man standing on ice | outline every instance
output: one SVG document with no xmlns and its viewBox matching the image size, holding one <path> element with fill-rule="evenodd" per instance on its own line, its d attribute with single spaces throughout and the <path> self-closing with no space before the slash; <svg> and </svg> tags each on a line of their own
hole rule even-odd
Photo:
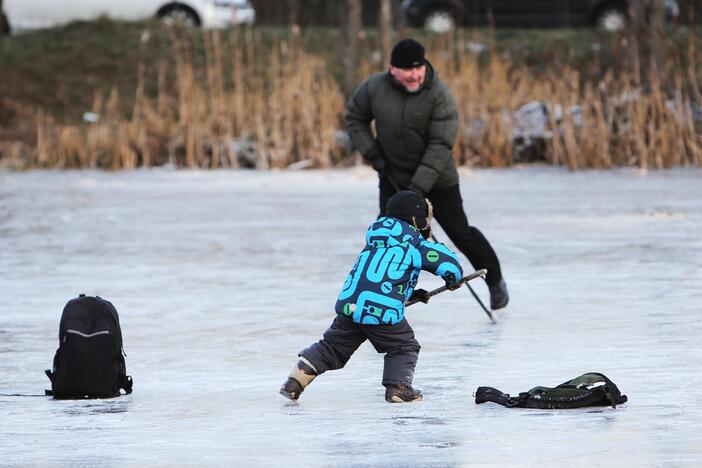
<svg viewBox="0 0 702 468">
<path fill-rule="evenodd" d="M 421 289 L 415 290 L 420 271 L 425 270 L 443 278 L 451 290 L 459 283 L 463 271 L 455 254 L 443 245 L 427 241 L 430 231 L 431 205 L 414 191 L 402 191 L 388 199 L 387 217 L 381 217 L 370 226 L 366 234 L 366 242 L 343 286 L 335 307 L 337 316 L 321 340 L 299 353 L 300 359 L 279 392 L 293 401 L 297 400 L 307 385 L 321 373 L 342 368 L 362 343 L 368 338 L 378 353 L 385 353 L 382 385 L 386 386 L 385 401 L 399 403 L 421 400 L 422 393 L 411 386 L 420 347 L 409 324 L 404 316 L 405 302 L 411 299 L 427 302 L 429 294 Z"/>
<path fill-rule="evenodd" d="M 392 51 L 389 71 L 373 75 L 364 82 L 349 99 L 345 117 L 346 129 L 354 146 L 379 174 L 379 195 L 380 215 L 384 216 L 387 200 L 398 190 L 409 189 L 430 200 L 434 207 L 434 216 L 454 244 L 468 259 L 475 269 L 488 268 L 486 280 L 490 293 L 491 308 L 495 310 L 507 306 L 509 298 L 497 255 L 481 231 L 470 225 L 463 209 L 457 169 L 451 151 L 456 139 L 458 120 L 456 105 L 449 89 L 439 78 L 430 63 L 426 60 L 424 47 L 412 38 L 398 41 Z M 378 137 L 373 136 L 370 124 L 374 119 Z"/>
</svg>

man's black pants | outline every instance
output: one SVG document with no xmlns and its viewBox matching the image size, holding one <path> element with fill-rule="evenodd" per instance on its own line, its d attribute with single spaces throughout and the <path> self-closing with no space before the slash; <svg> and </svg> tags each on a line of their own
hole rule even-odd
<svg viewBox="0 0 702 468">
<path fill-rule="evenodd" d="M 454 244 L 468 259 L 475 269 L 487 268 L 488 272 L 486 279 L 487 285 L 492 286 L 497 285 L 502 277 L 500 264 L 496 254 L 488 241 L 477 228 L 470 226 L 465 212 L 459 186 L 431 189 L 425 196 L 432 202 L 434 217 Z M 391 182 L 382 176 L 379 180 L 379 194 L 380 216 L 384 216 L 386 212 L 387 200 L 397 192 Z"/>
<path fill-rule="evenodd" d="M 300 352 L 299 356 L 303 357 L 311 363 L 319 374 L 344 367 L 351 356 L 366 339 L 370 341 L 378 353 L 385 353 L 382 385 L 411 385 L 420 347 L 414 336 L 414 332 L 406 319 L 394 325 L 363 325 L 355 323 L 351 319 L 337 315 L 329 328 L 323 333 L 323 339 Z"/>
</svg>

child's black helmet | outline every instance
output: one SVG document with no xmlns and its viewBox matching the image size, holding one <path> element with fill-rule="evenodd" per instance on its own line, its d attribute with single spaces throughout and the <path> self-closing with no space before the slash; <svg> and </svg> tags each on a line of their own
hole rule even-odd
<svg viewBox="0 0 702 468">
<path fill-rule="evenodd" d="M 428 229 L 433 214 L 431 203 L 415 192 L 407 190 L 408 191 L 401 191 L 391 197 L 387 203 L 386 210 L 388 216 L 403 220 L 411 224 L 421 231 Z"/>
<path fill-rule="evenodd" d="M 386 207 L 388 216 L 401 219 L 411 223 L 413 217 L 427 217 L 428 213 L 428 206 L 424 198 L 415 192 L 407 190 L 408 191 L 401 191 L 391 197 L 388 201 Z"/>
</svg>

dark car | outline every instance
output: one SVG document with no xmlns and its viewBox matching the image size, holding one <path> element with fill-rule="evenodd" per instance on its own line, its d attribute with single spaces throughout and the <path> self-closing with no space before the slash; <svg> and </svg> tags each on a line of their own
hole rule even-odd
<svg viewBox="0 0 702 468">
<path fill-rule="evenodd" d="M 406 24 L 411 27 L 423 27 L 436 32 L 443 32 L 453 29 L 456 25 L 471 26 L 483 26 L 493 24 L 497 27 L 551 27 L 596 26 L 608 30 L 622 29 L 628 21 L 628 0 L 403 0 L 402 10 Z M 679 8 L 676 0 L 663 0 L 667 17 L 676 17 L 679 13 Z"/>
</svg>

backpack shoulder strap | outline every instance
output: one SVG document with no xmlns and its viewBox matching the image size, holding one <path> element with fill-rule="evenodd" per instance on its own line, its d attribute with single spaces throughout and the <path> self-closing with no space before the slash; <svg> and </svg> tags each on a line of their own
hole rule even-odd
<svg viewBox="0 0 702 468">
<path fill-rule="evenodd" d="M 515 407 L 524 407 L 528 398 L 529 398 L 530 394 L 526 392 L 521 393 L 516 397 L 511 396 L 491 387 L 478 387 L 474 395 L 476 404 L 480 404 L 486 402 L 493 402 L 510 408 Z"/>
</svg>

